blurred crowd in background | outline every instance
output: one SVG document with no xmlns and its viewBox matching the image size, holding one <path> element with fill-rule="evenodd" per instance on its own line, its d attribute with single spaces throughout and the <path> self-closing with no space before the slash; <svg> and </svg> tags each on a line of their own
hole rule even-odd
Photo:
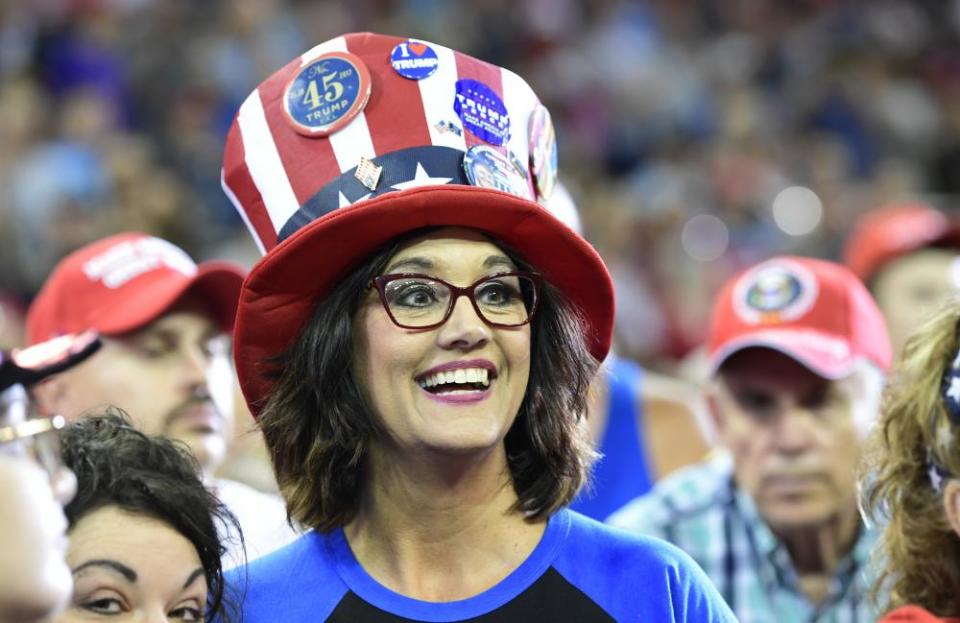
<svg viewBox="0 0 960 623">
<path fill-rule="evenodd" d="M 430 40 L 509 68 L 526 77 L 553 114 L 559 139 L 561 178 L 578 204 L 585 231 L 613 271 L 618 291 L 618 350 L 654 369 L 669 370 L 702 341 L 710 301 L 720 284 L 735 270 L 775 254 L 798 253 L 838 259 L 841 242 L 859 215 L 887 203 L 917 197 L 950 212 L 960 185 L 960 1 L 708 0 L 353 0 L 349 2 L 258 0 L 0 0 L 0 241 L 1 341 L 10 346 L 20 338 L 16 310 L 31 299 L 57 259 L 83 244 L 118 231 L 141 230 L 167 238 L 199 259 L 223 257 L 251 266 L 258 253 L 220 187 L 220 165 L 225 134 L 241 101 L 260 80 L 312 45 L 343 32 L 366 30 Z"/>
</svg>

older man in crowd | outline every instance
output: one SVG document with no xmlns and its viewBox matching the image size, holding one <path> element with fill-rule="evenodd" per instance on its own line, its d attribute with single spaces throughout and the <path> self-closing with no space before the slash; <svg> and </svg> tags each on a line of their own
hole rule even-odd
<svg viewBox="0 0 960 623">
<path fill-rule="evenodd" d="M 126 410 L 138 428 L 150 435 L 162 435 L 183 441 L 197 458 L 209 486 L 239 519 L 249 560 L 269 552 L 294 539 L 280 498 L 213 475 L 225 458 L 232 432 L 234 374 L 230 358 L 230 336 L 244 273 L 224 262 L 207 262 L 198 266 L 184 251 L 164 240 L 139 233 L 123 233 L 91 243 L 64 258 L 55 268 L 27 312 L 28 339 L 34 343 L 64 333 L 93 329 L 100 333 L 104 344 L 100 352 L 82 365 L 47 380 L 33 390 L 42 409 L 74 419 L 93 407 L 111 404 Z M 232 538 L 232 550 L 225 562 L 226 566 L 241 562 L 239 542 Z"/>
<path fill-rule="evenodd" d="M 684 549 L 703 567 L 743 623 L 873 622 L 864 570 L 873 537 L 860 521 L 856 500 L 855 472 L 860 444 L 878 411 L 885 370 L 890 366 L 891 349 L 882 315 L 859 279 L 845 267 L 825 261 L 784 256 L 757 265 L 729 281 L 716 299 L 711 321 L 708 348 L 713 375 L 707 397 L 723 449 L 702 462 L 665 479 L 646 497 L 638 498 L 613 515 L 608 522 L 626 529 L 665 538 Z"/>
</svg>

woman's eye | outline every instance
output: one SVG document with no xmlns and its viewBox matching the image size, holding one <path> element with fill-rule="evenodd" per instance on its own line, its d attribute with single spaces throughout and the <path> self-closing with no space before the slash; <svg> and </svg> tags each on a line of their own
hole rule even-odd
<svg viewBox="0 0 960 623">
<path fill-rule="evenodd" d="M 122 612 L 123 608 L 121 603 L 118 599 L 112 598 L 102 598 L 89 601 L 81 604 L 81 608 L 89 611 L 101 614 L 118 614 Z"/>
<path fill-rule="evenodd" d="M 421 283 L 407 284 L 399 287 L 392 297 L 393 304 L 410 307 L 424 307 L 434 304 L 438 298 L 434 288 L 429 285 Z"/>
<path fill-rule="evenodd" d="M 203 621 L 203 616 L 199 609 L 192 607 L 180 607 L 173 610 L 168 613 L 168 617 L 173 620 L 178 620 L 188 622 L 199 622 Z"/>
<path fill-rule="evenodd" d="M 502 305 L 514 302 L 519 298 L 519 294 L 516 289 L 502 282 L 487 282 L 478 287 L 477 296 L 480 303 L 491 305 Z"/>
</svg>

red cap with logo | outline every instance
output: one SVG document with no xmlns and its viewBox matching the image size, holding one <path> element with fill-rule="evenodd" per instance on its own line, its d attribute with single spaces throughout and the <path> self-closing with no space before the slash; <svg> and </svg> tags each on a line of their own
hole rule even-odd
<svg viewBox="0 0 960 623">
<path fill-rule="evenodd" d="M 92 243 L 65 257 L 55 268 L 27 312 L 27 338 L 31 345 L 62 335 L 94 330 L 104 335 L 117 335 L 141 328 L 157 319 L 187 294 L 195 294 L 209 305 L 214 320 L 224 332 L 231 332 L 244 273 L 238 266 L 224 262 L 206 262 L 198 266 L 183 250 L 167 241 L 141 233 L 122 233 Z"/>
<path fill-rule="evenodd" d="M 844 266 L 823 260 L 791 256 L 783 256 L 766 261 L 744 271 L 727 282 L 716 299 L 712 313 L 708 347 L 711 368 L 714 374 L 728 357 L 744 348 L 761 347 L 781 351 L 824 378 L 839 379 L 852 373 L 858 361 L 866 360 L 886 371 L 891 365 L 892 351 L 884 319 L 876 304 L 859 278 Z"/>
<path fill-rule="evenodd" d="M 895 204 L 870 212 L 859 221 L 847 239 L 843 251 L 844 263 L 867 284 L 882 265 L 897 257 L 925 247 L 942 245 L 960 248 L 960 223 L 951 222 L 944 213 L 924 203 L 910 202 Z"/>
</svg>

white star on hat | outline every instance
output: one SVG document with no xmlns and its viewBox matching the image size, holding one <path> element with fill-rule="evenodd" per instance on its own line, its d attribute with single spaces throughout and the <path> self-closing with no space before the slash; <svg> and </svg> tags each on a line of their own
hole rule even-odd
<svg viewBox="0 0 960 623">
<path fill-rule="evenodd" d="M 365 200 L 370 197 L 372 193 L 368 193 L 360 197 L 355 201 L 351 203 L 347 197 L 340 190 L 338 200 L 338 208 L 346 207 L 351 205 Z"/>
<path fill-rule="evenodd" d="M 453 178 L 430 177 L 418 161 L 416 170 L 415 177 L 410 181 L 393 184 L 391 187 L 398 190 L 404 190 L 421 186 L 448 184 Z"/>
</svg>

